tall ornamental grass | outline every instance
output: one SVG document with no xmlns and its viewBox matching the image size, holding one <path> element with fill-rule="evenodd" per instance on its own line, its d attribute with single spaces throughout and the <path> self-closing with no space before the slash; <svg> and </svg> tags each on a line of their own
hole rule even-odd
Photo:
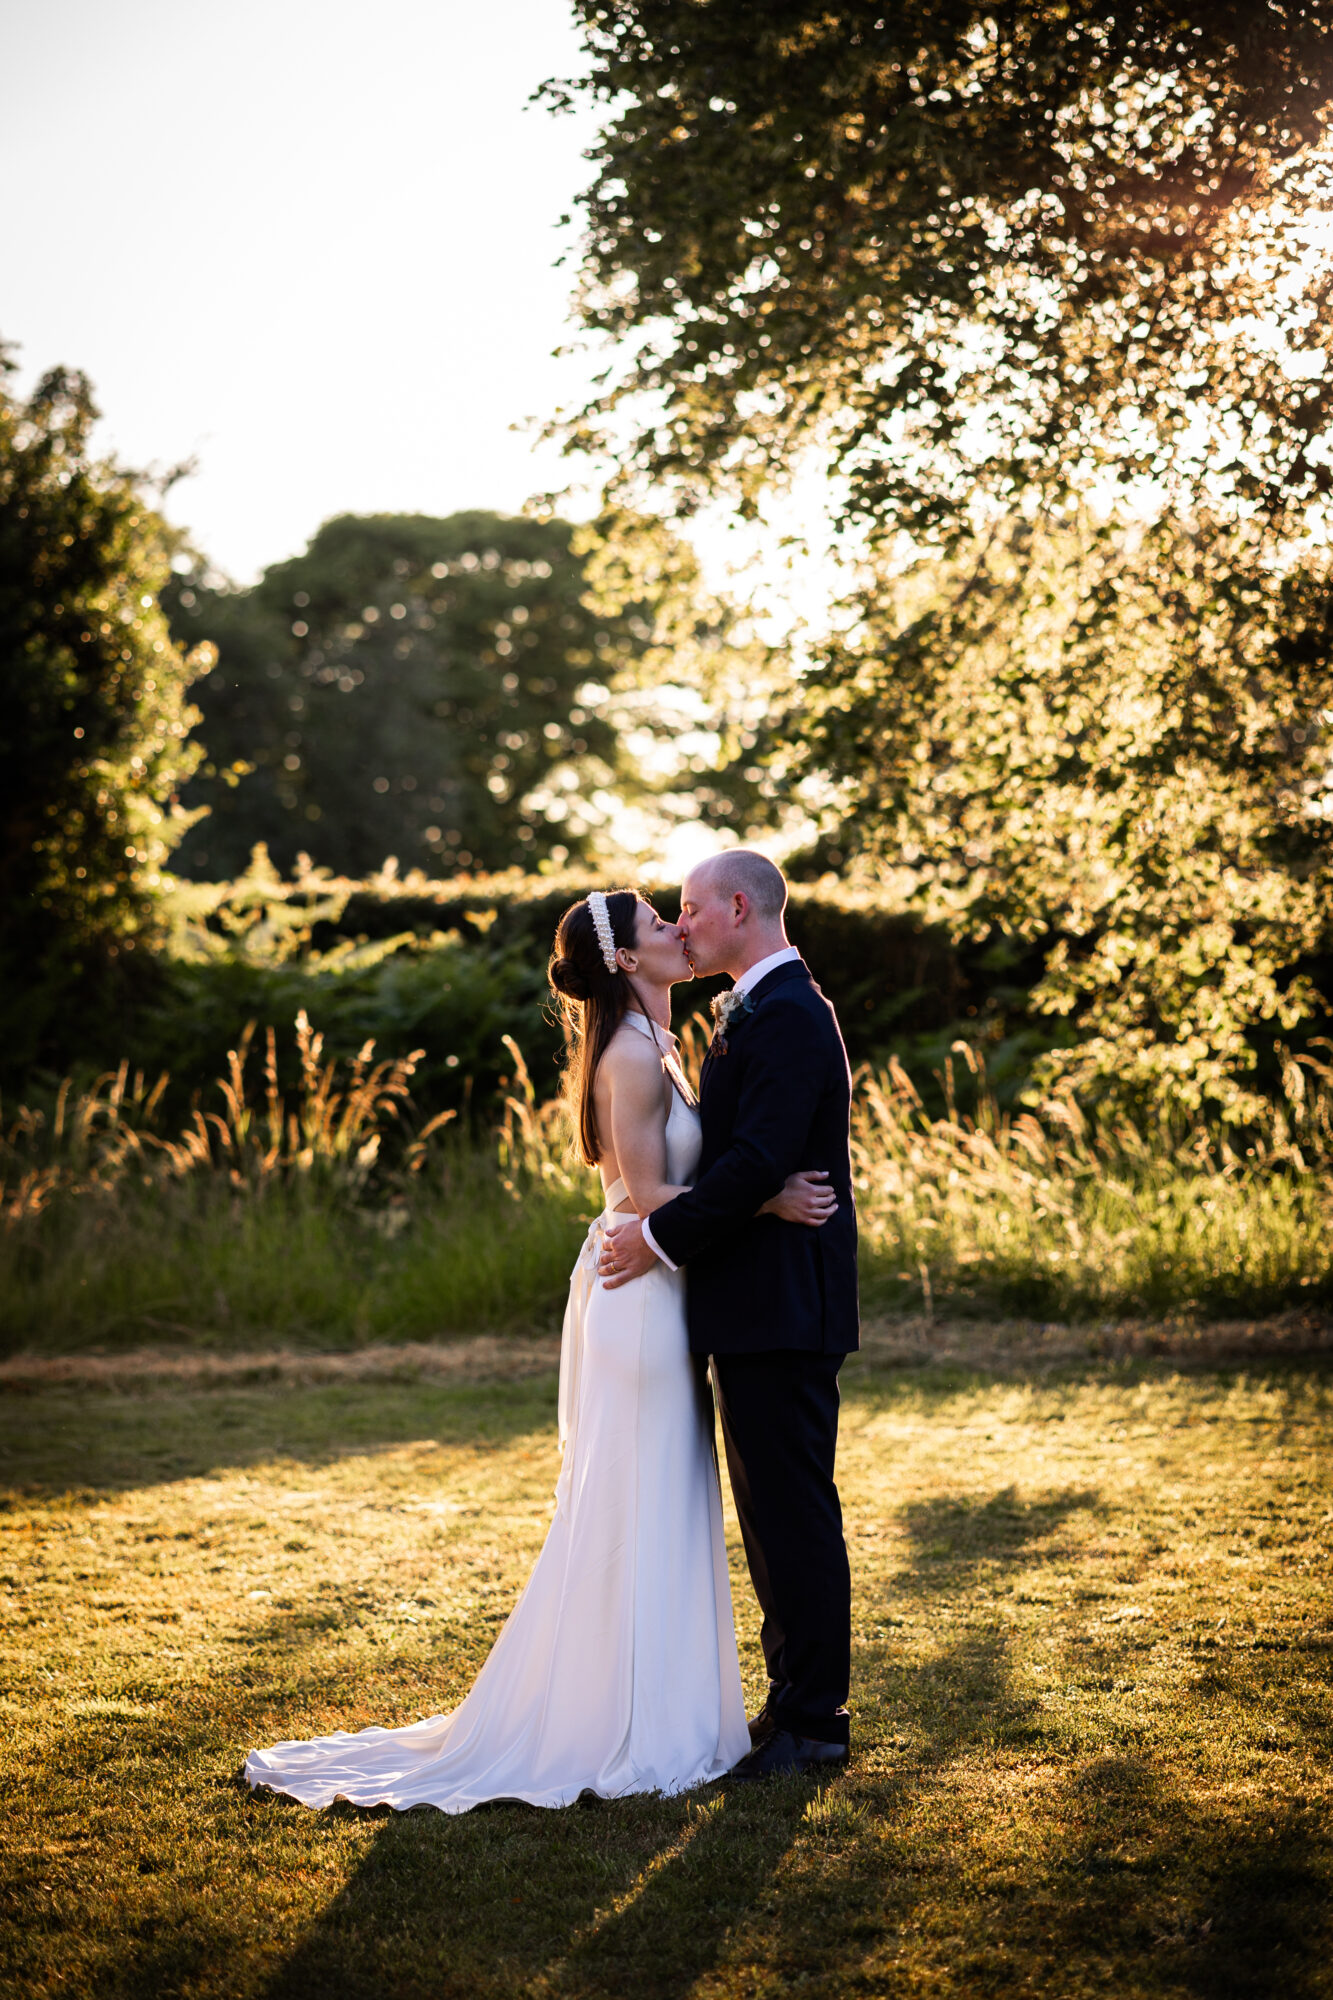
<svg viewBox="0 0 1333 2000">
<path fill-rule="evenodd" d="M 408 1091 L 416 1057 L 376 1061 L 369 1043 L 350 1064 L 327 1058 L 303 1014 L 296 1025 L 302 1077 L 295 1092 L 281 1092 L 271 1031 L 259 1075 L 244 1037 L 205 1108 L 175 1135 L 161 1128 L 162 1087 L 121 1069 L 80 1093 L 64 1087 L 47 1115 L 23 1108 L 9 1121 L 0 1155 L 0 1338 L 5 1348 L 121 1346 L 163 1340 L 238 1346 L 273 1339 L 340 1347 L 372 1340 L 419 1339 L 548 1320 L 558 1308 L 586 1219 L 598 1205 L 596 1183 L 569 1155 L 560 1105 L 539 1104 L 518 1048 L 508 1043 L 513 1072 L 496 1129 L 484 1145 L 469 1141 L 448 1111 L 417 1128 Z"/>
<path fill-rule="evenodd" d="M 988 1085 L 983 1063 L 968 1045 L 957 1042 L 943 1072 L 946 1114 L 933 1118 L 901 1065 L 859 1073 L 853 1115 L 854 1167 L 869 1295 L 878 1302 L 997 1310 L 1061 1318 L 1113 1313 L 1253 1314 L 1333 1300 L 1329 1169 L 1333 1164 L 1333 1066 L 1315 1052 L 1283 1060 L 1281 1087 L 1261 1123 L 1239 1132 L 1200 1121 L 1090 1121 L 1070 1092 L 1048 1099 L 1037 1112 L 1004 1112 Z M 959 1110 L 954 1056 L 960 1058 L 970 1111 Z"/>
<path fill-rule="evenodd" d="M 0 1148 L 0 1342 L 4 1349 L 122 1347 L 156 1341 L 238 1347 L 278 1341 L 331 1348 L 555 1323 L 583 1229 L 600 1204 L 597 1180 L 575 1162 L 561 1105 L 539 1102 L 516 1044 L 506 1041 L 511 1073 L 497 1126 L 479 1143 L 450 1112 L 418 1124 L 410 1095 L 416 1056 L 377 1060 L 369 1042 L 350 1063 L 329 1058 L 303 1014 L 297 1021 L 298 1084 L 283 1090 L 273 1035 L 243 1038 L 207 1100 L 175 1131 L 163 1115 L 164 1087 L 121 1069 L 82 1092 L 65 1086 L 45 1112 L 24 1107 L 7 1119 Z M 1333 1163 L 1333 1065 L 1316 1051 L 1288 1061 L 1264 1122 L 1241 1133 L 1201 1123 L 1091 1122 L 1069 1094 L 1017 1113 L 1002 1109 L 974 1052 L 959 1043 L 941 1073 L 946 1113 L 932 1117 L 902 1066 L 857 1072 L 853 1111 L 854 1166 L 868 1307 L 1014 1313 L 1052 1318 L 1155 1314 L 1250 1315 L 1333 1301 L 1329 1171 Z M 701 1036 L 690 1030 L 685 1052 L 697 1066 Z"/>
</svg>

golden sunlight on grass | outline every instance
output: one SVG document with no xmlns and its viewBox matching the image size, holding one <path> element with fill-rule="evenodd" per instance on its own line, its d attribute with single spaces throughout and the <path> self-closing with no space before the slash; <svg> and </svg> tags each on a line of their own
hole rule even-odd
<svg viewBox="0 0 1333 2000">
<path fill-rule="evenodd" d="M 460 1819 L 306 1810 L 250 1795 L 234 1778 L 246 1748 L 277 1736 L 411 1719 L 458 1700 L 515 1598 L 545 1531 L 555 1470 L 552 1375 L 497 1376 L 481 1351 L 447 1377 L 36 1389 L 0 1402 L 10 1500 L 0 1533 L 5 1689 L 4 1957 L 12 1991 L 35 1995 L 701 1995 L 976 1993 L 1315 1994 L 1329 1962 L 1333 1877 L 1328 1550 L 1333 1511 L 1333 1397 L 1318 1364 L 1180 1371 L 1170 1361 L 1038 1360 L 1015 1337 L 979 1359 L 894 1365 L 882 1346 L 847 1368 L 842 1475 L 855 1579 L 855 1763 L 844 1780 L 586 1806 L 560 1815 L 496 1807 Z M 758 1688 L 758 1635 L 731 1526 L 747 1686 Z"/>
</svg>

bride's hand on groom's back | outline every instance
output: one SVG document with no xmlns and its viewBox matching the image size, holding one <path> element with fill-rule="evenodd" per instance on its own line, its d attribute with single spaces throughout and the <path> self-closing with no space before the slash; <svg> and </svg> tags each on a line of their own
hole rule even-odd
<svg viewBox="0 0 1333 2000">
<path fill-rule="evenodd" d="M 785 1221 L 811 1227 L 818 1227 L 831 1218 L 837 1207 L 836 1198 L 828 1184 L 829 1175 L 823 1169 L 797 1172 L 788 1177 L 781 1192 L 764 1204 L 759 1213 L 773 1214 Z"/>
</svg>

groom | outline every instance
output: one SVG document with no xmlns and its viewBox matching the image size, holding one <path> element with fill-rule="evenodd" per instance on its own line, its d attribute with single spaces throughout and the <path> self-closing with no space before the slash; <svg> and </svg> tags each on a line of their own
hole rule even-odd
<svg viewBox="0 0 1333 2000">
<path fill-rule="evenodd" d="M 849 1743 L 850 1581 L 834 1472 L 841 1358 L 858 1345 L 856 1227 L 849 1158 L 850 1074 L 836 1016 L 784 932 L 787 886 L 779 869 L 756 852 L 733 849 L 697 865 L 683 883 L 680 930 L 697 976 L 730 973 L 735 985 L 715 1008 L 719 1025 L 704 1061 L 701 1083 L 702 1150 L 696 1184 L 640 1221 L 636 1217 L 608 1232 L 600 1270 L 609 1289 L 646 1273 L 658 1257 L 672 1269 L 685 1265 L 691 1350 L 712 1356 L 728 1466 L 753 1585 L 763 1613 L 762 1642 L 769 1678 L 768 1700 L 750 1726 L 753 1747 L 732 1775 L 747 1780 L 844 1763 Z M 823 1170 L 839 1205 L 818 1230 L 756 1213 L 793 1172 Z"/>
</svg>

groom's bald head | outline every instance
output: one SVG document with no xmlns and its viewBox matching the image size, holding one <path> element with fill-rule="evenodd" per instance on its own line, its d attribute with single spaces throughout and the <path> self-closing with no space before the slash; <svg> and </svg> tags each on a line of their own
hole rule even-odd
<svg viewBox="0 0 1333 2000">
<path fill-rule="evenodd" d="M 780 869 L 762 854 L 752 850 L 730 848 L 708 858 L 690 871 L 686 884 L 705 888 L 711 898 L 730 899 L 738 893 L 744 896 L 754 915 L 768 922 L 781 920 L 788 897 L 787 883 Z"/>
<path fill-rule="evenodd" d="M 683 884 L 681 930 L 696 971 L 703 977 L 718 972 L 739 973 L 787 943 L 783 923 L 788 887 L 780 870 L 764 856 L 751 850 L 730 849 L 704 860 L 689 871 Z"/>
</svg>

